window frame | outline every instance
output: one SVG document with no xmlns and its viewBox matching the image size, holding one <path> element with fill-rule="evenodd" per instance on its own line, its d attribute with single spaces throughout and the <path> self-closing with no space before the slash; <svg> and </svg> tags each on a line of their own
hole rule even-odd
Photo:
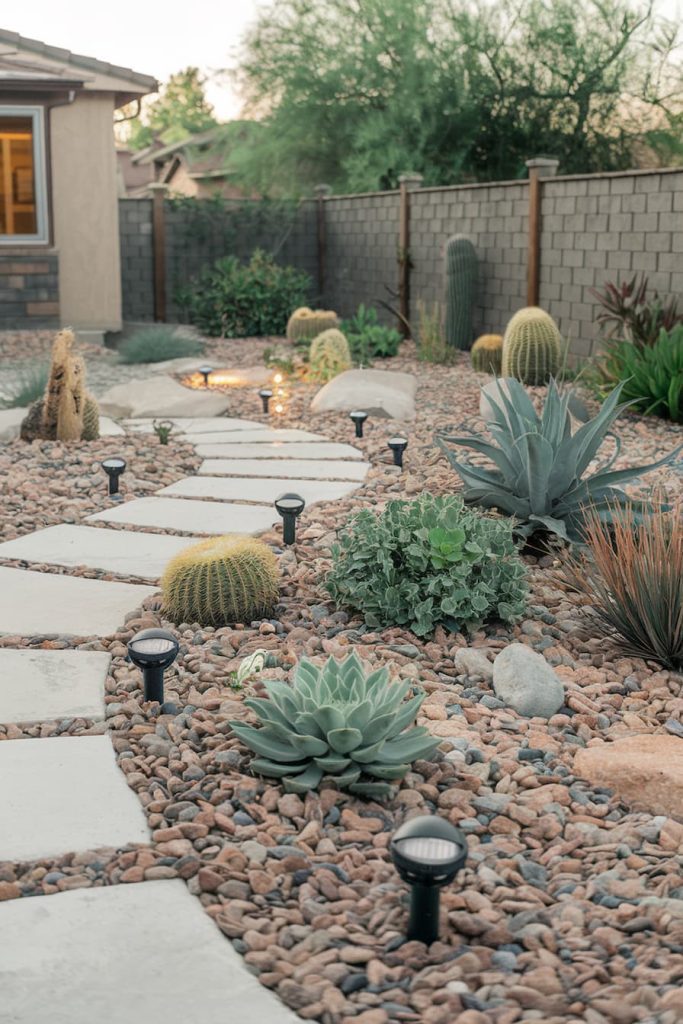
<svg viewBox="0 0 683 1024">
<path fill-rule="evenodd" d="M 0 234 L 0 248 L 49 244 L 49 227 L 46 152 L 45 137 L 45 114 L 44 107 L 37 105 L 12 104 L 0 103 L 0 116 L 9 117 L 31 117 L 32 123 L 35 201 L 36 211 L 36 232 L 31 234 L 14 235 Z"/>
</svg>

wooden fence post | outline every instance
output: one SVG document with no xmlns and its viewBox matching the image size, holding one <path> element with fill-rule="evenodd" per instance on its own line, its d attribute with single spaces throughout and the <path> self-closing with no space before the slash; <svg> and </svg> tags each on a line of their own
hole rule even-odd
<svg viewBox="0 0 683 1024">
<path fill-rule="evenodd" d="M 166 322 L 166 257 L 165 240 L 166 236 L 164 203 L 169 187 L 164 183 L 151 183 L 147 186 L 152 194 L 152 238 L 153 260 L 154 310 L 154 319 L 158 322 Z"/>
<path fill-rule="evenodd" d="M 527 306 L 537 306 L 539 299 L 540 257 L 541 186 L 540 179 L 555 176 L 560 162 L 556 159 L 534 158 L 525 162 L 529 173 L 529 207 L 527 281 Z"/>
<path fill-rule="evenodd" d="M 399 227 L 398 250 L 399 278 L 399 329 L 403 337 L 408 337 L 409 333 L 408 323 L 410 318 L 410 272 L 411 268 L 410 247 L 410 193 L 420 188 L 424 177 L 420 174 L 407 172 L 399 176 Z"/>
<path fill-rule="evenodd" d="M 317 251 L 318 285 L 319 298 L 322 302 L 325 286 L 325 266 L 326 244 L 325 201 L 331 193 L 331 186 L 324 184 L 316 185 L 314 191 L 316 202 L 317 234 Z"/>
</svg>

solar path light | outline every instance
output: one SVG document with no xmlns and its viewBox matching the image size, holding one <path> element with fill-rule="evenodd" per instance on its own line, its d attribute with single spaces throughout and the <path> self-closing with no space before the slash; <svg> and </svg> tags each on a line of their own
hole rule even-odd
<svg viewBox="0 0 683 1024">
<path fill-rule="evenodd" d="M 392 452 L 394 465 L 401 467 L 403 467 L 403 454 L 407 447 L 408 443 L 406 438 L 397 436 L 389 439 L 387 443 Z"/>
<path fill-rule="evenodd" d="M 411 886 L 410 912 L 406 938 L 430 944 L 438 938 L 440 889 L 451 882 L 465 862 L 467 854 L 467 846 L 465 834 L 440 816 L 419 816 L 404 823 L 395 833 L 390 842 L 390 854 L 401 879 Z"/>
<path fill-rule="evenodd" d="M 262 401 L 263 410 L 264 414 L 268 414 L 269 410 L 269 402 L 273 395 L 273 391 L 269 389 L 263 389 L 259 390 L 258 394 Z"/>
<path fill-rule="evenodd" d="M 274 502 L 276 510 L 283 520 L 283 543 L 288 546 L 294 544 L 296 539 L 296 519 L 303 512 L 305 505 L 305 501 L 300 495 L 293 493 L 283 493 Z"/>
<path fill-rule="evenodd" d="M 117 457 L 111 457 L 102 461 L 101 465 L 108 477 L 108 492 L 110 496 L 119 493 L 119 478 L 126 468 L 126 462 L 123 458 Z"/>
<path fill-rule="evenodd" d="M 164 701 L 164 672 L 176 659 L 179 649 L 179 643 L 171 632 L 157 628 L 141 630 L 127 644 L 129 659 L 143 672 L 144 696 L 145 701 L 157 701 L 162 705 Z"/>
<path fill-rule="evenodd" d="M 209 384 L 209 377 L 213 371 L 213 367 L 209 365 L 203 365 L 198 368 L 198 372 L 203 376 L 204 380 L 204 386 L 208 388 Z"/>
<path fill-rule="evenodd" d="M 355 429 L 355 435 L 358 439 L 363 437 L 363 430 L 364 424 L 368 417 L 368 413 L 364 411 L 356 410 L 349 413 L 350 417 L 354 423 Z"/>
</svg>

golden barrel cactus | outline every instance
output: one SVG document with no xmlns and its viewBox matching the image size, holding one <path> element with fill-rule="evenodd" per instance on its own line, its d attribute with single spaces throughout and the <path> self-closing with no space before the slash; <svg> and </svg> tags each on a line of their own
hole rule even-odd
<svg viewBox="0 0 683 1024">
<path fill-rule="evenodd" d="M 546 384 L 550 378 L 557 375 L 561 360 L 561 335 L 555 322 L 550 315 L 538 307 L 526 307 L 514 314 L 507 326 L 503 341 L 502 364 L 502 376 L 516 379 L 527 385 L 539 385 Z"/>
<path fill-rule="evenodd" d="M 310 378 L 320 382 L 325 382 L 352 367 L 352 362 L 348 342 L 345 336 L 340 330 L 332 328 L 321 333 L 312 341 L 309 354 Z"/>
<path fill-rule="evenodd" d="M 293 312 L 289 319 L 287 326 L 287 337 L 289 341 L 296 343 L 310 341 L 324 331 L 333 328 L 338 328 L 339 322 L 336 312 L 323 310 L 312 310 L 307 307 L 300 307 Z"/>
<path fill-rule="evenodd" d="M 501 374 L 503 336 L 499 334 L 483 334 L 476 340 L 471 350 L 471 363 L 474 370 L 478 372 L 491 373 L 497 375 Z"/>
</svg>

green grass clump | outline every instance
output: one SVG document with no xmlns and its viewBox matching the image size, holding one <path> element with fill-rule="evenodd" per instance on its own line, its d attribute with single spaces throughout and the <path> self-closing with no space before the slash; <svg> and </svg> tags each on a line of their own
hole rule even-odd
<svg viewBox="0 0 683 1024">
<path fill-rule="evenodd" d="M 3 387 L 2 394 L 0 398 L 0 408 L 5 409 L 27 407 L 43 397 L 47 384 L 49 373 L 49 363 L 35 365 L 31 364 L 21 367 L 15 380 L 7 386 Z"/>
<path fill-rule="evenodd" d="M 174 328 L 166 327 L 148 327 L 140 330 L 120 344 L 119 351 L 119 362 L 126 364 L 154 363 L 173 359 L 201 355 L 205 346 L 200 340 L 177 334 Z"/>
</svg>

